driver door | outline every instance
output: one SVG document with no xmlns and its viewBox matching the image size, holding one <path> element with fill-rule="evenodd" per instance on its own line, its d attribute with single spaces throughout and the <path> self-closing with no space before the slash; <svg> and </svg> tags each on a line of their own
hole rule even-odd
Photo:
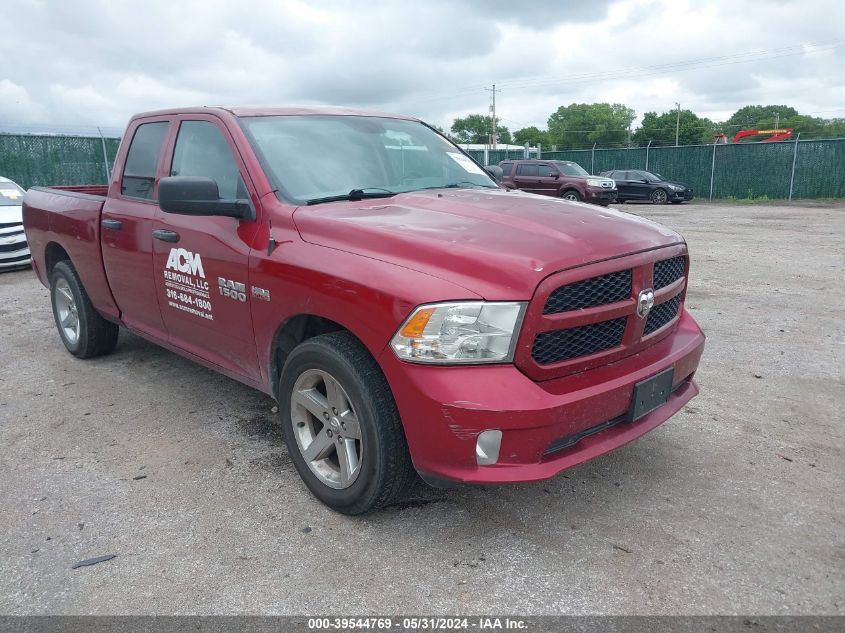
<svg viewBox="0 0 845 633">
<path fill-rule="evenodd" d="M 651 188 L 647 181 L 644 173 L 640 171 L 627 171 L 628 177 L 627 188 L 629 192 L 628 196 L 632 199 L 639 200 L 644 200 L 649 198 Z"/>
<path fill-rule="evenodd" d="M 230 372 L 257 381 L 260 375 L 252 323 L 248 266 L 251 241 L 257 229 L 257 222 L 228 217 L 182 215 L 164 212 L 160 209 L 153 227 L 154 266 L 162 315 L 171 344 Z M 249 180 L 242 177 L 246 172 L 229 133 L 214 116 L 180 116 L 175 124 L 178 129 L 171 143 L 168 175 L 209 177 L 216 181 L 221 199 L 248 198 L 255 199 L 248 187 Z"/>
</svg>

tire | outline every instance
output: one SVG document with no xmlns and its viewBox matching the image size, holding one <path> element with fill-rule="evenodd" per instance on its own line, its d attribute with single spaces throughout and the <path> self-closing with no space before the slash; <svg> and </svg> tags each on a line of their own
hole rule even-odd
<svg viewBox="0 0 845 633">
<path fill-rule="evenodd" d="M 322 502 L 337 512 L 350 515 L 362 514 L 394 503 L 401 499 L 416 480 L 400 418 L 390 388 L 378 365 L 363 345 L 349 332 L 334 332 L 306 340 L 293 350 L 285 363 L 280 380 L 279 393 L 284 436 L 292 461 L 307 487 Z"/>
<path fill-rule="evenodd" d="M 651 200 L 653 204 L 660 205 L 666 204 L 667 200 L 667 192 L 663 189 L 659 188 L 654 190 L 651 194 Z"/>
<path fill-rule="evenodd" d="M 565 191 L 561 193 L 561 198 L 572 201 L 581 201 L 582 199 L 579 193 L 575 190 L 570 189 Z"/>
<path fill-rule="evenodd" d="M 50 291 L 54 318 L 61 340 L 69 352 L 79 358 L 84 359 L 108 354 L 115 348 L 119 333 L 119 326 L 103 318 L 93 306 L 85 290 L 73 265 L 68 261 L 60 261 L 54 267 L 50 277 Z"/>
</svg>

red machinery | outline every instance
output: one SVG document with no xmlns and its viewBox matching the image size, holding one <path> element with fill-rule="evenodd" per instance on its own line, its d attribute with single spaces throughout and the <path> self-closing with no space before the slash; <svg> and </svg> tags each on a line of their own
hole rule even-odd
<svg viewBox="0 0 845 633">
<path fill-rule="evenodd" d="M 789 140 L 793 132 L 793 128 L 777 128 L 775 129 L 745 130 L 738 131 L 730 143 L 738 143 L 743 138 L 751 136 L 764 135 L 771 135 L 759 142 L 773 142 Z M 713 134 L 713 143 L 728 144 L 728 136 L 723 133 Z"/>
</svg>

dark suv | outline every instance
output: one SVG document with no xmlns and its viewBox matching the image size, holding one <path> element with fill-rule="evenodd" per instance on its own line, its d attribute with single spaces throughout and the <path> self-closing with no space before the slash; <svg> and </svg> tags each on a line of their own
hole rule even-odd
<svg viewBox="0 0 845 633">
<path fill-rule="evenodd" d="M 501 183 L 509 189 L 518 189 L 533 193 L 555 196 L 570 200 L 590 202 L 605 206 L 616 201 L 617 195 L 616 185 L 612 179 L 592 176 L 578 164 L 570 161 L 538 160 L 510 160 L 500 162 L 499 166 L 503 171 Z"/>
<path fill-rule="evenodd" d="M 601 175 L 614 179 L 618 189 L 618 202 L 623 203 L 630 200 L 637 200 L 650 201 L 654 204 L 664 204 L 668 201 L 676 204 L 691 200 L 693 196 L 693 190 L 689 185 L 668 180 L 659 174 L 641 170 L 614 170 L 601 172 Z"/>
</svg>

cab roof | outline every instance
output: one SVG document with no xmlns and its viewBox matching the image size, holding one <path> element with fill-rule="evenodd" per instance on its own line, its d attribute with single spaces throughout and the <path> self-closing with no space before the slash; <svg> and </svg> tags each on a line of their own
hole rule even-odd
<svg viewBox="0 0 845 633">
<path fill-rule="evenodd" d="M 331 106 L 197 106 L 193 107 L 174 108 L 145 112 L 137 114 L 132 118 L 144 118 L 157 116 L 191 114 L 218 114 L 222 111 L 237 117 L 282 116 L 316 116 L 320 115 L 337 116 L 365 116 L 420 121 L 414 117 L 372 110 Z"/>
</svg>

